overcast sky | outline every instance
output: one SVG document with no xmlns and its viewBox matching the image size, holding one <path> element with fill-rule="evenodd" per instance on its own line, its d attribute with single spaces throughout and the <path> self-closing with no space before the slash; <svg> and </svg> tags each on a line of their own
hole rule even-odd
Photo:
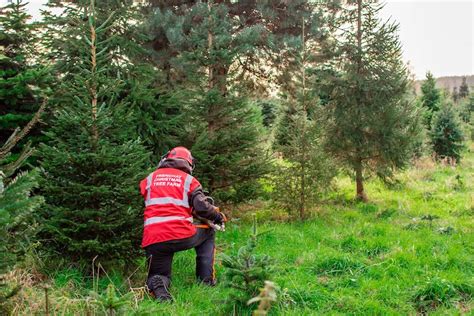
<svg viewBox="0 0 474 316">
<path fill-rule="evenodd" d="M 415 74 L 417 79 L 423 78 L 429 69 L 436 77 L 454 75 L 465 75 L 474 74 L 474 0 L 440 0 L 436 1 L 430 0 L 387 0 L 381 14 L 384 19 L 391 18 L 400 23 L 400 37 L 403 48 L 405 62 L 409 62 L 411 71 Z M 29 0 L 29 6 L 32 16 L 39 18 L 39 9 L 46 0 Z M 0 0 L 3 5 L 8 0 Z"/>
<path fill-rule="evenodd" d="M 403 0 L 388 0 L 381 13 L 384 18 L 391 17 L 400 24 L 399 36 L 403 47 L 404 59 L 410 63 L 411 69 L 418 79 L 423 78 L 429 69 L 436 77 L 452 75 L 465 75 L 474 74 L 474 0 L 446 0 L 442 1 L 418 0 L 413 1 Z"/>
</svg>

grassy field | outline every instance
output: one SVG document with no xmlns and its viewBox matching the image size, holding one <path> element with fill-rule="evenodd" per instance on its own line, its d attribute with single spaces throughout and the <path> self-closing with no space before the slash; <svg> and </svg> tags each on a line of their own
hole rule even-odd
<svg viewBox="0 0 474 316">
<path fill-rule="evenodd" d="M 420 161 L 412 168 L 398 175 L 399 183 L 389 188 L 377 181 L 368 182 L 367 189 L 371 202 L 367 204 L 354 203 L 353 198 L 353 185 L 348 178 L 339 178 L 336 184 L 337 191 L 328 197 L 310 221 L 287 223 L 270 220 L 272 210 L 258 210 L 259 230 L 267 232 L 259 238 L 257 251 L 274 257 L 278 271 L 271 278 L 282 289 L 280 302 L 273 307 L 270 314 L 275 315 L 357 314 L 362 315 L 387 315 L 427 313 L 435 315 L 474 314 L 474 182 L 474 148 L 472 144 L 463 161 L 456 167 L 437 165 L 428 159 Z M 201 287 L 194 282 L 194 253 L 190 251 L 175 256 L 172 293 L 175 299 L 175 304 L 159 304 L 149 298 L 143 298 L 137 289 L 122 313 L 141 315 L 207 315 L 250 314 L 250 309 L 233 311 L 232 304 L 226 302 L 229 292 L 222 284 L 214 288 Z M 93 310 L 94 300 L 88 293 L 92 287 L 92 281 L 83 279 L 77 271 L 71 269 L 56 271 L 50 280 L 46 280 L 49 285 L 50 314 L 85 314 L 87 309 Z M 15 313 L 32 314 L 44 312 L 44 291 L 31 272 L 17 271 L 16 276 L 26 285 L 13 301 Z M 233 254 L 245 243 L 250 232 L 250 225 L 243 220 L 230 223 L 227 232 L 218 234 L 218 252 Z M 111 273 L 110 278 L 124 295 L 129 290 L 127 279 Z M 145 273 L 144 267 L 132 276 L 132 285 L 141 286 Z M 109 281 L 108 276 L 99 279 L 99 288 L 104 289 Z M 218 264 L 218 276 L 224 268 Z"/>
</svg>

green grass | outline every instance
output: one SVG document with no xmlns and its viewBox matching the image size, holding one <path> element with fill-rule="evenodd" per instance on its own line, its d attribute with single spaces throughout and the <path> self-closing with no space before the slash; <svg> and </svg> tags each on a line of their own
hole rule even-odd
<svg viewBox="0 0 474 316">
<path fill-rule="evenodd" d="M 376 179 L 367 183 L 370 205 L 353 202 L 353 183 L 347 178 L 338 178 L 335 191 L 318 208 L 311 220 L 303 222 L 277 222 L 271 220 L 272 208 L 257 210 L 260 221 L 259 231 L 268 231 L 259 238 L 257 251 L 274 257 L 278 268 L 272 279 L 281 288 L 280 301 L 271 311 L 271 315 L 315 315 L 322 314 L 389 315 L 428 313 L 436 315 L 474 314 L 473 294 L 474 290 L 474 155 L 472 144 L 470 151 L 458 167 L 436 165 L 427 160 L 398 175 L 398 184 L 388 188 Z M 213 289 L 194 284 L 194 251 L 176 254 L 174 262 L 172 293 L 175 299 L 175 304 L 158 304 L 150 298 L 137 296 L 137 300 L 132 302 L 127 314 L 146 315 L 228 315 L 233 313 L 232 304 L 226 303 L 230 291 L 221 284 Z M 91 280 L 83 280 L 74 269 L 55 273 L 51 281 L 51 306 L 57 314 L 64 310 L 66 314 L 83 314 L 85 305 L 75 299 L 85 298 L 92 286 Z M 251 226 L 242 220 L 229 223 L 227 232 L 217 234 L 218 252 L 233 254 L 245 243 Z M 44 309 L 43 297 L 38 284 L 24 289 L 16 303 L 18 313 L 30 314 Z M 111 275 L 112 280 L 123 294 L 128 291 L 129 285 L 123 277 Z M 132 277 L 132 286 L 142 286 L 145 272 L 143 268 Z M 99 288 L 105 290 L 109 278 L 101 278 Z M 236 314 L 250 315 L 250 309 L 235 309 Z M 222 267 L 217 263 L 218 276 L 222 274 Z"/>
</svg>

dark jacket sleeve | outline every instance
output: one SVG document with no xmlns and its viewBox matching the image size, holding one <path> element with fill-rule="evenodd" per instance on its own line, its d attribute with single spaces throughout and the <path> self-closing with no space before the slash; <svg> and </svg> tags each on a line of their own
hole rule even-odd
<svg viewBox="0 0 474 316">
<path fill-rule="evenodd" d="M 216 207 L 209 203 L 201 187 L 198 187 L 192 192 L 191 197 L 191 204 L 195 212 L 198 216 L 202 217 L 211 221 L 215 221 L 221 219 L 221 215 L 216 211 Z"/>
</svg>

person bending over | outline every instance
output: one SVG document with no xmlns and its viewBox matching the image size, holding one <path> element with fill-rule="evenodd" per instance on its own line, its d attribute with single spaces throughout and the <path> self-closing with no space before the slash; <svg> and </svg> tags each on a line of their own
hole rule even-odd
<svg viewBox="0 0 474 316">
<path fill-rule="evenodd" d="M 169 290 L 171 282 L 171 272 L 173 255 L 177 252 L 193 248 L 196 252 L 196 275 L 198 281 L 210 286 L 214 286 L 216 282 L 214 270 L 215 238 L 215 230 L 208 228 L 198 227 L 193 224 L 193 212 L 198 216 L 220 225 L 226 220 L 225 216 L 219 212 L 218 208 L 209 203 L 198 180 L 191 175 L 194 168 L 194 160 L 189 150 L 183 147 L 176 147 L 163 156 L 157 169 L 140 182 L 140 190 L 145 202 L 142 246 L 145 250 L 149 269 L 147 284 L 148 288 L 159 301 L 168 301 L 172 300 Z"/>
</svg>

